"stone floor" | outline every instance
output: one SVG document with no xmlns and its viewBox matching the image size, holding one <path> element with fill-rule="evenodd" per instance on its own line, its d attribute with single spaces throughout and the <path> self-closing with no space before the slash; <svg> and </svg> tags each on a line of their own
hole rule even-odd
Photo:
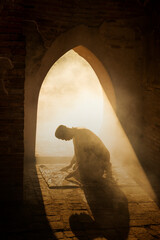
<svg viewBox="0 0 160 240">
<path fill-rule="evenodd" d="M 160 239 L 160 211 L 156 204 L 136 182 L 117 168 L 113 168 L 113 179 L 109 180 L 90 186 L 84 184 L 83 188 L 51 189 L 49 188 L 40 171 L 38 166 L 33 167 L 27 172 L 25 186 L 25 200 L 24 205 L 19 207 L 19 209 L 9 208 L 4 214 L 3 220 L 7 223 L 2 225 L 2 239 L 42 239 L 46 240 L 57 239 L 90 239 L 125 240 L 123 239 L 134 240 L 141 240 Z"/>
</svg>

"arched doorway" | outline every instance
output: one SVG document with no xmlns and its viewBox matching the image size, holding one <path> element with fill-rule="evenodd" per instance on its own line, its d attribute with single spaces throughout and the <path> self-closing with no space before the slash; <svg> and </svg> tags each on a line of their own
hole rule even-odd
<svg viewBox="0 0 160 240">
<path fill-rule="evenodd" d="M 36 162 L 49 162 L 53 163 L 56 157 L 73 156 L 73 147 L 71 142 L 58 141 L 54 136 L 54 132 L 58 125 L 66 125 L 69 127 L 84 127 L 89 129 L 98 135 L 100 134 L 103 118 L 103 91 L 98 78 L 91 66 L 86 60 L 73 50 L 71 50 L 66 53 L 52 66 L 44 80 L 40 90 L 38 103 L 37 116 L 36 144 L 35 149 Z"/>
<path fill-rule="evenodd" d="M 37 111 L 39 92 L 45 77 L 50 68 L 52 67 L 53 63 L 56 62 L 63 54 L 63 50 L 62 48 L 61 55 L 60 57 L 59 55 L 59 51 L 54 62 L 51 57 L 52 50 L 54 55 L 55 48 L 58 47 L 54 45 L 53 51 L 51 48 L 50 50 L 51 52 L 48 51 L 44 58 L 41 66 L 39 70 L 35 76 L 30 76 L 26 82 L 25 91 L 26 89 L 25 100 L 25 124 L 24 135 L 25 157 L 25 162 L 24 160 L 25 165 L 36 162 L 35 161 L 35 147 L 36 131 Z M 80 45 L 72 49 L 88 62 L 94 71 L 98 78 L 113 107 L 115 108 L 116 104 L 114 89 L 112 83 L 108 74 L 102 63 L 99 60 L 89 49 L 85 47 Z"/>
<path fill-rule="evenodd" d="M 114 117 L 115 115 L 114 109 L 116 109 L 115 90 L 114 92 L 115 86 L 113 88 L 112 82 L 109 75 L 106 70 L 103 64 L 96 56 L 103 55 L 103 45 L 101 39 L 97 36 L 96 32 L 90 31 L 83 26 L 80 26 L 79 28 L 71 30 L 58 38 L 56 40 L 48 50 L 44 56 L 38 71 L 32 75 L 28 76 L 26 81 L 25 90 L 25 128 L 24 132 L 25 158 L 25 165 L 29 163 L 35 163 L 35 148 L 36 130 L 37 110 L 38 98 L 40 89 L 44 79 L 47 73 L 54 63 L 64 54 L 71 49 L 73 49 L 89 63 L 95 72 L 101 84 L 103 89 L 109 100 L 113 108 L 112 111 Z M 125 141 L 120 144 L 116 143 L 120 150 L 129 149 L 126 153 L 133 156 L 128 159 L 127 154 L 125 157 L 116 150 L 122 161 L 125 160 L 124 165 L 128 164 L 127 160 L 129 159 L 131 164 L 135 163 L 134 175 L 137 176 L 137 166 L 141 177 L 145 182 L 147 182 L 146 178 L 142 170 L 137 158 L 127 137 L 121 126 L 120 134 L 116 135 L 117 133 L 115 130 L 115 136 L 118 136 L 120 140 L 123 134 Z M 114 122 L 119 122 L 117 126 L 120 125 L 118 118 L 116 117 Z M 106 121 L 108 116 L 106 114 L 106 119 L 104 119 L 104 123 Z M 71 36 L 74 38 L 71 40 Z M 132 167 L 131 171 L 134 169 Z"/>
</svg>

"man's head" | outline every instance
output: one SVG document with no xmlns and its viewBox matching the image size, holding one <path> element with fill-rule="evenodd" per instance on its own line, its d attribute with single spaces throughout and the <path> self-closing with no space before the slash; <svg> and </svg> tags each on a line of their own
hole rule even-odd
<svg viewBox="0 0 160 240">
<path fill-rule="evenodd" d="M 67 140 L 71 140 L 73 137 L 73 129 L 71 128 L 69 128 L 63 125 L 61 125 L 56 129 L 55 134 L 55 135 L 58 139 Z"/>
</svg>

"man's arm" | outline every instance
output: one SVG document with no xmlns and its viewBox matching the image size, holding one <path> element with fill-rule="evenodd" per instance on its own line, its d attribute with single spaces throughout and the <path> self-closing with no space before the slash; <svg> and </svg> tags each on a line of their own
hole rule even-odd
<svg viewBox="0 0 160 240">
<path fill-rule="evenodd" d="M 74 170 L 65 177 L 66 181 L 68 178 L 75 177 L 76 179 L 76 175 L 77 177 L 79 173 L 78 168 L 77 166 Z"/>
<path fill-rule="evenodd" d="M 74 163 L 75 164 L 76 163 L 76 159 L 75 154 L 71 161 L 69 165 L 61 169 L 61 171 L 66 171 L 72 167 Z"/>
</svg>

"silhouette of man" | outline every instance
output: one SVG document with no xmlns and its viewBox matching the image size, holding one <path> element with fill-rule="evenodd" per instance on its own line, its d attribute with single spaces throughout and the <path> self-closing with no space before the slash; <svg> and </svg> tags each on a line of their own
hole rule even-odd
<svg viewBox="0 0 160 240">
<path fill-rule="evenodd" d="M 74 149 L 75 154 L 71 161 L 70 165 L 60 170 L 65 171 L 72 167 L 73 171 L 65 178 L 75 177 L 80 175 L 80 180 L 85 179 L 93 181 L 102 178 L 102 177 L 105 171 L 107 175 L 107 176 L 111 176 L 111 169 L 110 156 L 109 152 L 101 140 L 93 132 L 88 129 L 82 128 L 69 128 L 63 125 L 61 125 L 56 129 L 55 134 L 55 136 L 59 139 L 65 140 L 67 141 L 73 139 Z"/>
</svg>

